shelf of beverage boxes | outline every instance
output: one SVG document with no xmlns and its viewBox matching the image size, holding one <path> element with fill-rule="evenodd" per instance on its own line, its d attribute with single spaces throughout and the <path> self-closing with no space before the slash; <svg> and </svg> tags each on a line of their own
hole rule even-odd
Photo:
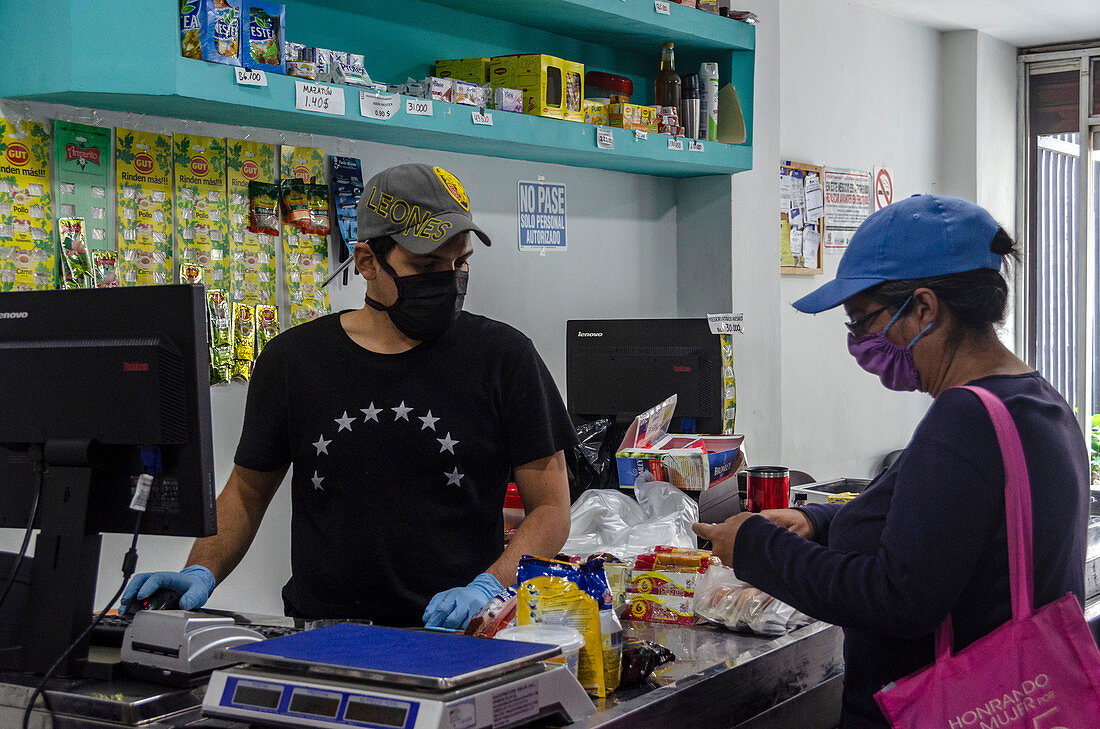
<svg viewBox="0 0 1100 729">
<path fill-rule="evenodd" d="M 656 12 L 653 0 L 400 0 L 364 3 L 359 0 L 291 0 L 286 3 L 287 38 L 296 42 L 366 53 L 367 70 L 377 80 L 394 82 L 428 75 L 434 59 L 543 52 L 586 62 L 586 69 L 612 70 L 635 79 L 635 101 L 649 104 L 661 41 L 676 42 L 680 69 L 693 69 L 702 60 L 718 60 L 722 85 L 732 81 L 740 96 L 749 142 L 737 145 L 704 142 L 702 151 L 668 149 L 668 136 L 652 133 L 642 140 L 629 130 L 613 129 L 614 149 L 597 149 L 594 125 L 493 110 L 493 126 L 475 125 L 471 107 L 434 101 L 432 117 L 408 115 L 402 101 L 395 115 L 385 122 L 360 116 L 359 88 L 337 86 L 345 100 L 345 115 L 339 116 L 295 109 L 295 78 L 268 73 L 266 88 L 237 85 L 232 67 L 180 57 L 177 2 L 173 0 L 44 0 L 40 3 L 1 3 L 0 12 L 0 96 L 203 121 L 303 132 L 422 148 L 671 177 L 729 174 L 751 168 L 754 27 L 672 2 L 668 16 Z"/>
</svg>

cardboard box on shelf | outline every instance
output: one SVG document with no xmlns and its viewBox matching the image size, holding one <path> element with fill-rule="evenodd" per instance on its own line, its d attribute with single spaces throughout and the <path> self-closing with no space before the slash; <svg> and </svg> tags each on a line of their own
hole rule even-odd
<svg viewBox="0 0 1100 729">
<path fill-rule="evenodd" d="M 607 126 L 609 126 L 608 105 L 602 102 L 598 102 L 587 99 L 584 99 L 583 103 L 585 123 Z"/>
<path fill-rule="evenodd" d="M 609 126 L 639 131 L 657 132 L 657 125 L 653 107 L 633 104 L 611 104 L 608 108 Z"/>
<path fill-rule="evenodd" d="M 489 79 L 490 58 L 469 58 L 467 59 L 448 59 L 436 61 L 436 77 L 451 78 L 479 84 L 487 84 Z"/>
<path fill-rule="evenodd" d="M 501 87 L 521 90 L 523 94 L 523 113 L 552 118 L 567 118 L 577 121 L 583 121 L 583 65 L 544 54 L 499 56 L 490 59 L 490 83 L 494 89 Z"/>
</svg>

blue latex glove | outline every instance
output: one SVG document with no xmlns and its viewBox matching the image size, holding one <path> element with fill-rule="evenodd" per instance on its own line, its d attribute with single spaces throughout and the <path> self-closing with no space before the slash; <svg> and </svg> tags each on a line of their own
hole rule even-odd
<svg viewBox="0 0 1100 729">
<path fill-rule="evenodd" d="M 178 572 L 165 571 L 152 573 L 142 573 L 134 576 L 128 585 L 121 599 L 124 606 L 134 599 L 144 600 L 161 588 L 168 588 L 180 593 L 179 609 L 194 610 L 204 605 L 209 598 L 216 583 L 216 579 L 210 570 L 200 565 L 191 565 Z"/>
<path fill-rule="evenodd" d="M 497 579 L 489 573 L 481 573 L 466 587 L 454 588 L 438 593 L 431 599 L 422 616 L 425 626 L 430 627 L 442 627 L 452 629 L 464 629 L 473 615 L 483 606 L 504 589 Z"/>
</svg>

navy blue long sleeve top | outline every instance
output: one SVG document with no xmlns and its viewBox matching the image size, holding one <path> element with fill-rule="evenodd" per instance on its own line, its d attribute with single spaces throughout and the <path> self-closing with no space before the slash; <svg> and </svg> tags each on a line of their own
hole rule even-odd
<svg viewBox="0 0 1100 729">
<path fill-rule="evenodd" d="M 953 388 L 939 395 L 918 427 L 902 456 L 850 503 L 803 506 L 814 528 L 814 541 L 808 541 L 757 516 L 744 521 L 735 541 L 733 567 L 740 578 L 811 616 L 843 627 L 845 667 L 842 729 L 877 729 L 890 726 L 872 697 L 882 686 L 934 662 L 933 631 L 951 613 L 956 652 L 1011 618 L 1002 457 L 987 410 L 974 394 Z M 990 390 L 1004 401 L 1020 434 L 1028 467 L 1033 504 L 1035 604 L 1037 608 L 1072 592 L 1083 602 L 1089 475 L 1088 455 L 1082 434 L 1067 402 L 1037 373 L 985 377 L 970 383 Z"/>
</svg>

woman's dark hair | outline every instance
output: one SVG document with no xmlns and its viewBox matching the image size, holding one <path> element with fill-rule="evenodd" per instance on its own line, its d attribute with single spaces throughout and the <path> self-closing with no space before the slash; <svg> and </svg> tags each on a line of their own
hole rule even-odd
<svg viewBox="0 0 1100 729">
<path fill-rule="evenodd" d="M 895 310 L 900 308 L 917 289 L 924 288 L 931 289 L 951 313 L 956 326 L 953 336 L 965 336 L 983 338 L 992 335 L 993 327 L 1004 320 L 1008 293 L 1006 281 L 1000 272 L 992 269 L 978 269 L 970 271 L 924 278 L 882 282 L 862 293 L 879 305 Z M 1003 228 L 999 228 L 990 245 L 990 250 L 1013 262 L 1019 259 L 1013 240 Z"/>
</svg>

